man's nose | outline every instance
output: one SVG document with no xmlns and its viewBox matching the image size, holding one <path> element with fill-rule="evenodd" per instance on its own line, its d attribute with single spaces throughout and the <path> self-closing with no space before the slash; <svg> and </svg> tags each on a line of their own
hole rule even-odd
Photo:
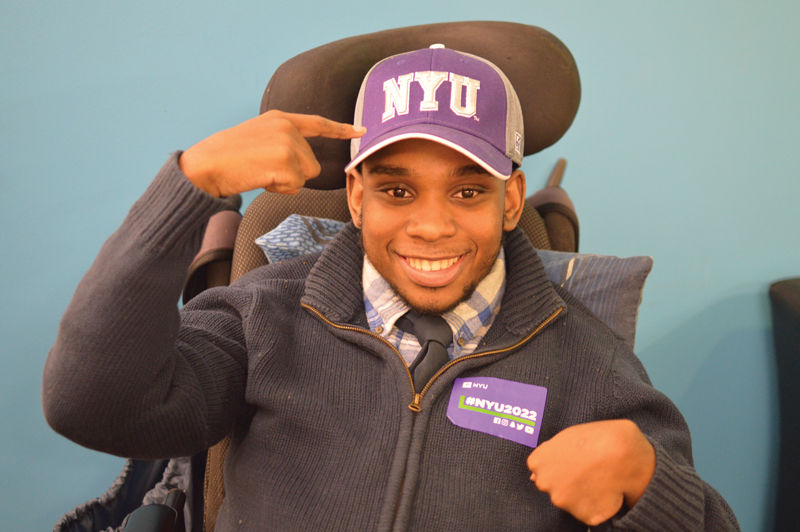
<svg viewBox="0 0 800 532">
<path fill-rule="evenodd" d="M 428 241 L 434 241 L 444 238 L 454 236 L 457 230 L 457 225 L 453 217 L 447 202 L 442 202 L 435 199 L 423 199 L 423 201 L 417 201 L 415 206 L 416 208 L 410 217 L 407 227 L 407 231 L 410 236 L 416 237 Z"/>
</svg>

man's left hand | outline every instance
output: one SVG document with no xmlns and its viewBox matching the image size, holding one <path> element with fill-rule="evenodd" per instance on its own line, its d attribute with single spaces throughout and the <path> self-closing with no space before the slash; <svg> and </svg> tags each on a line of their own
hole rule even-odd
<svg viewBox="0 0 800 532">
<path fill-rule="evenodd" d="M 552 503 L 590 526 L 595 526 L 613 517 L 625 503 L 631 509 L 643 494 L 655 471 L 656 459 L 654 448 L 631 420 L 607 420 L 587 423 L 570 427 L 557 434 L 551 439 L 539 445 L 529 456 L 527 464 L 532 473 L 531 478 L 539 490 L 550 495 Z"/>
</svg>

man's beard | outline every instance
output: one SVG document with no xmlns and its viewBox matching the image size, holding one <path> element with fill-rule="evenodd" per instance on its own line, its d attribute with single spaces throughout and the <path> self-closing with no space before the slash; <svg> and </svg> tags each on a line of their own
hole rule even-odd
<svg viewBox="0 0 800 532">
<path fill-rule="evenodd" d="M 506 237 L 506 232 L 502 230 L 500 242 L 494 253 L 490 255 L 492 258 L 482 265 L 484 270 L 478 279 L 465 285 L 459 298 L 453 303 L 445 308 L 436 308 L 431 306 L 425 307 L 420 307 L 413 304 L 407 299 L 397 286 L 379 272 L 387 283 L 403 302 L 415 312 L 420 315 L 427 316 L 440 316 L 455 309 L 460 304 L 470 299 L 480 282 L 488 275 L 497 259 L 500 251 L 504 246 Z M 359 219 L 359 227 L 357 228 L 359 245 L 363 255 L 367 255 L 363 240 L 363 234 L 360 228 L 363 224 Z M 432 288 L 433 292 L 438 288 Z"/>
</svg>

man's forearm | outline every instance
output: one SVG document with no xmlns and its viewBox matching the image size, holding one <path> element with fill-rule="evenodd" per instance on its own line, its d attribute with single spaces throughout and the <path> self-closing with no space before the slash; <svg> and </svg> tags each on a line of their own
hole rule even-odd
<svg viewBox="0 0 800 532">
<path fill-rule="evenodd" d="M 133 206 L 124 223 L 105 243 L 94 263 L 81 282 L 62 320 L 57 339 L 48 357 L 44 373 L 43 401 L 46 417 L 55 430 L 83 445 L 111 453 L 134 456 L 154 453 L 154 434 L 169 431 L 169 419 L 187 398 L 170 392 L 178 375 L 183 379 L 192 372 L 185 361 L 174 353 L 179 324 L 177 303 L 189 263 L 199 247 L 207 218 L 221 207 L 221 202 L 202 193 L 183 177 L 173 155 L 140 200 Z"/>
</svg>

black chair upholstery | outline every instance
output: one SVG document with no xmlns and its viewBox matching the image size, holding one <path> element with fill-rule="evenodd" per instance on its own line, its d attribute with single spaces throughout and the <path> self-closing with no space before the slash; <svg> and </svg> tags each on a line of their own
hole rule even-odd
<svg viewBox="0 0 800 532">
<path fill-rule="evenodd" d="M 771 285 L 769 292 L 771 302 L 775 351 L 777 364 L 780 407 L 780 447 L 777 501 L 774 530 L 779 531 L 796 530 L 800 521 L 800 475 L 800 277 L 777 282 Z"/>
</svg>

